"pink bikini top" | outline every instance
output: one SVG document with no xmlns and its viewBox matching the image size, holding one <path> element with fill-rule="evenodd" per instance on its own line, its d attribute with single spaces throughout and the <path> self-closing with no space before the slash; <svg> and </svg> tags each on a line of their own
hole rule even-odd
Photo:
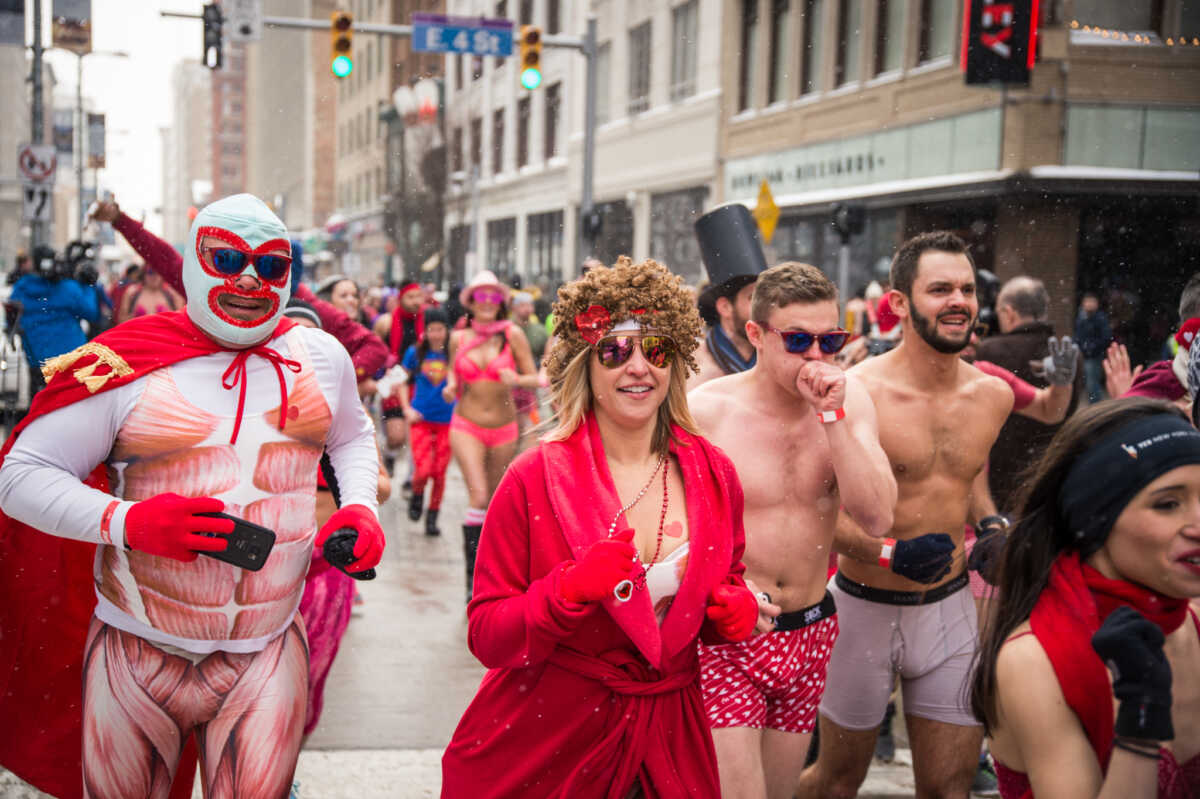
<svg viewBox="0 0 1200 799">
<path fill-rule="evenodd" d="M 500 353 L 488 363 L 485 367 L 481 367 L 469 357 L 469 352 L 479 346 L 486 337 L 477 337 L 463 347 L 455 359 L 455 370 L 460 381 L 464 383 L 471 383 L 483 380 L 500 382 L 500 372 L 505 369 L 516 370 L 516 366 L 506 334 L 503 347 Z"/>
<path fill-rule="evenodd" d="M 1158 790 L 1157 795 L 1159 799 L 1192 799 L 1200 797 L 1200 793 L 1194 792 L 1195 786 L 1200 786 L 1200 753 L 1184 763 L 1179 763 L 1169 749 L 1163 748 L 1159 750 L 1161 757 L 1158 767 Z M 1029 794 L 1031 787 L 1026 773 L 1010 769 L 997 759 L 993 759 L 1001 799 L 1018 799 Z M 1194 611 L 1190 611 L 1193 622 L 1200 634 L 1200 619 Z"/>
</svg>

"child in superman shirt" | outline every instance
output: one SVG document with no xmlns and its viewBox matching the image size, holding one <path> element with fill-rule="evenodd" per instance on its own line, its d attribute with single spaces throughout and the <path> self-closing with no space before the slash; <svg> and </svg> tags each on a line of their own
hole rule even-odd
<svg viewBox="0 0 1200 799">
<path fill-rule="evenodd" d="M 398 392 L 405 417 L 410 425 L 411 445 L 415 464 L 408 513 L 410 520 L 419 521 L 423 510 L 425 485 L 429 480 L 433 483 L 425 516 L 425 533 L 434 536 L 441 534 L 436 523 L 445 486 L 445 477 L 451 455 L 449 432 L 454 403 L 445 401 L 442 392 L 446 382 L 447 368 L 448 316 L 439 308 L 428 308 L 424 313 L 424 332 L 419 344 L 408 347 L 401 364 L 408 377 L 410 390 Z"/>
</svg>

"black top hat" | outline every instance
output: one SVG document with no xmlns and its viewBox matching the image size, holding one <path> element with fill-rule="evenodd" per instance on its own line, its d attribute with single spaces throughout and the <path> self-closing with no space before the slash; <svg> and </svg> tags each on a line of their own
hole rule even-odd
<svg viewBox="0 0 1200 799">
<path fill-rule="evenodd" d="M 710 283 L 698 300 L 701 315 L 710 325 L 716 323 L 715 303 L 718 298 L 735 294 L 746 285 L 753 282 L 767 266 L 755 220 L 745 205 L 732 203 L 714 209 L 697 219 L 694 226 L 701 254 Z"/>
</svg>

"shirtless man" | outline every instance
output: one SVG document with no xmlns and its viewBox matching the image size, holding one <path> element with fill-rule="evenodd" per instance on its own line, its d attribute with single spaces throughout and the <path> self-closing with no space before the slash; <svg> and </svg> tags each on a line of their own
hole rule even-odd
<svg viewBox="0 0 1200 799">
<path fill-rule="evenodd" d="M 867 772 L 896 673 L 901 680 L 918 797 L 966 797 L 976 768 L 983 732 L 967 705 L 967 683 L 977 642 L 976 616 L 963 559 L 964 532 L 973 481 L 985 465 L 989 450 L 1013 405 L 1013 393 L 1000 379 L 983 374 L 957 356 L 968 343 L 978 310 L 974 266 L 962 240 L 947 231 L 919 235 L 900 246 L 891 266 L 891 303 L 904 328 L 901 344 L 893 351 L 858 365 L 849 374 L 863 381 L 879 413 L 880 441 L 898 481 L 899 496 L 890 537 L 881 540 L 844 513 L 838 519 L 839 572 L 829 584 L 838 607 L 841 631 L 829 664 L 829 677 L 820 710 L 822 744 L 816 764 L 803 772 L 797 797 L 854 797 Z M 896 564 L 910 560 L 907 578 Z"/>
<path fill-rule="evenodd" d="M 745 330 L 757 353 L 756 365 L 748 371 L 716 379 L 689 393 L 689 406 L 703 433 L 727 452 L 737 468 L 745 492 L 746 580 L 760 596 L 759 635 L 743 643 L 701 647 L 702 683 L 717 753 L 723 797 L 791 798 L 804 763 L 838 623 L 825 585 L 839 504 L 875 536 L 891 530 L 897 486 L 879 441 L 874 405 L 860 381 L 848 377 L 832 361 L 849 335 L 838 329 L 837 289 L 815 266 L 787 262 L 760 274 Z"/>
</svg>

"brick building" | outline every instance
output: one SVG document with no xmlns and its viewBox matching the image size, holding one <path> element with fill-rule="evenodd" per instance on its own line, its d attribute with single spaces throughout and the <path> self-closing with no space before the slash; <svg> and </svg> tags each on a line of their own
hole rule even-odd
<svg viewBox="0 0 1200 799">
<path fill-rule="evenodd" d="M 867 207 L 867 230 L 852 242 L 852 287 L 885 274 L 893 248 L 907 236 L 933 228 L 952 228 L 971 242 L 977 262 L 1004 279 L 1024 272 L 1045 279 L 1054 301 L 1051 322 L 1070 331 L 1080 292 L 1099 292 L 1120 335 L 1148 358 L 1167 333 L 1182 282 L 1200 266 L 1200 6 L 1175 0 L 1061 0 L 1041 3 L 1038 61 L 1027 89 L 966 86 L 958 64 L 964 3 L 950 0 L 723 0 L 728 24 L 724 26 L 720 199 L 754 204 L 762 180 L 767 178 L 782 213 L 771 247 L 771 258 L 808 261 L 835 275 L 839 240 L 828 223 L 834 202 L 857 202 Z"/>
</svg>

